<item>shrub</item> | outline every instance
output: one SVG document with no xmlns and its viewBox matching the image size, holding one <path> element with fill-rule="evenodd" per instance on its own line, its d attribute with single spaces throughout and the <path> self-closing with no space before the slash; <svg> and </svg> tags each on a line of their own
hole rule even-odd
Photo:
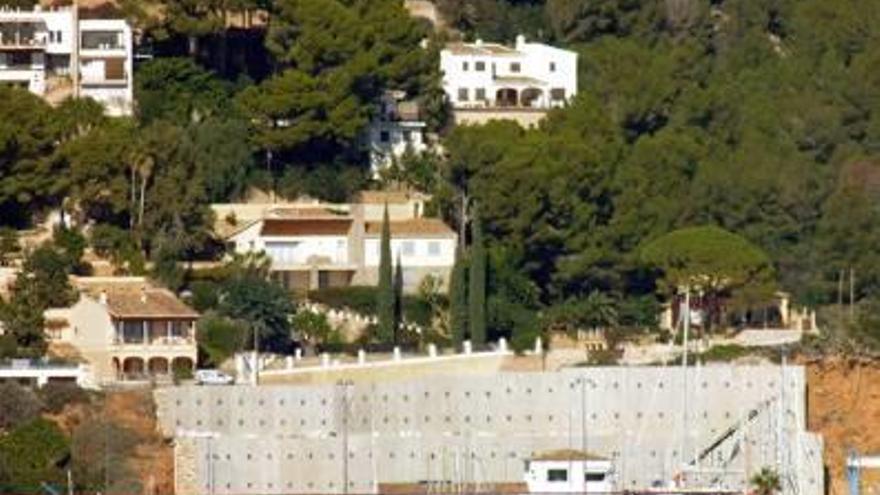
<svg viewBox="0 0 880 495">
<path fill-rule="evenodd" d="M 89 401 L 89 396 L 87 392 L 74 383 L 70 382 L 63 382 L 51 381 L 41 388 L 38 395 L 41 397 L 46 411 L 55 414 L 59 413 L 69 404 L 74 404 L 85 403 Z"/>
<path fill-rule="evenodd" d="M 43 404 L 37 395 L 30 389 L 11 382 L 8 382 L 0 384 L 0 431 L 5 430 L 10 430 L 37 416 L 43 408 Z"/>
<path fill-rule="evenodd" d="M 246 330 L 242 324 L 228 318 L 212 313 L 208 313 L 200 321 L 198 327 L 198 343 L 207 358 L 205 364 L 209 365 L 218 366 L 235 353 L 242 345 L 242 341 L 246 334 Z"/>
<path fill-rule="evenodd" d="M 705 361 L 710 362 L 727 362 L 735 360 L 751 353 L 750 349 L 736 344 L 725 344 L 723 345 L 717 345 L 712 347 L 699 356 Z"/>
<path fill-rule="evenodd" d="M 363 315 L 373 316 L 377 314 L 376 304 L 377 300 L 376 287 L 364 286 L 350 286 L 352 287 L 330 288 L 317 290 L 309 293 L 309 300 L 337 309 L 347 309 Z M 422 298 L 411 295 L 404 295 L 402 299 L 402 310 L 405 321 L 415 323 L 421 326 L 430 326 L 432 317 L 432 306 Z"/>
<path fill-rule="evenodd" d="M 219 287 L 217 283 L 207 280 L 198 280 L 190 283 L 191 298 L 190 303 L 196 311 L 204 312 L 217 307 L 219 300 Z"/>
<path fill-rule="evenodd" d="M 36 493 L 41 483 L 55 484 L 63 481 L 63 474 L 59 466 L 69 455 L 69 446 L 66 437 L 54 423 L 42 418 L 37 418 L 23 424 L 8 434 L 0 438 L 0 493 Z"/>
</svg>

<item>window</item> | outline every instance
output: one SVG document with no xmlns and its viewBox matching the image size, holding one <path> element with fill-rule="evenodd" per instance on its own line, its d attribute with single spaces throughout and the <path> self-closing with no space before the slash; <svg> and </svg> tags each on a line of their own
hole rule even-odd
<svg viewBox="0 0 880 495">
<path fill-rule="evenodd" d="M 552 72 L 556 72 L 556 66 L 555 62 L 550 62 L 549 65 L 549 71 Z"/>
<path fill-rule="evenodd" d="M 429 241 L 428 244 L 428 255 L 431 256 L 439 256 L 441 251 L 440 246 L 440 242 L 438 241 Z"/>
<path fill-rule="evenodd" d="M 384 143 L 388 143 L 390 140 L 390 135 L 389 131 L 381 131 L 380 134 L 380 141 Z"/>
<path fill-rule="evenodd" d="M 510 65 L 510 72 L 515 73 L 519 73 L 521 70 L 521 64 L 517 62 L 512 62 Z"/>
<path fill-rule="evenodd" d="M 605 473 L 592 473 L 589 472 L 585 473 L 585 481 L 588 482 L 603 482 L 605 479 Z"/>
<path fill-rule="evenodd" d="M 458 91 L 458 101 L 468 101 L 469 99 L 469 92 L 467 88 L 459 88 Z"/>
<path fill-rule="evenodd" d="M 485 88 L 477 88 L 475 91 L 475 99 L 478 101 L 485 101 L 486 99 L 486 92 Z"/>
<path fill-rule="evenodd" d="M 475 70 L 479 72 L 482 72 L 486 70 L 485 62 L 481 61 L 477 61 L 475 64 Z"/>
<path fill-rule="evenodd" d="M 568 482 L 568 469 L 549 469 L 547 472 L 547 482 Z"/>
<path fill-rule="evenodd" d="M 55 31 L 49 31 L 49 42 L 51 43 L 55 43 Z"/>
<path fill-rule="evenodd" d="M 462 62 L 462 71 L 466 71 L 465 72 L 469 70 L 469 64 L 467 61 L 463 61 L 465 62 Z"/>
<path fill-rule="evenodd" d="M 125 80 L 125 59 L 119 58 L 111 58 L 105 60 L 105 79 L 109 81 L 112 80 Z"/>
<path fill-rule="evenodd" d="M 550 92 L 552 100 L 557 101 L 561 101 L 565 100 L 566 96 L 566 92 L 564 88 L 552 88 Z"/>
<path fill-rule="evenodd" d="M 403 137 L 405 142 L 410 143 L 412 142 L 412 132 L 408 130 L 404 131 L 403 132 Z"/>
<path fill-rule="evenodd" d="M 108 49 L 121 49 L 124 47 L 122 41 L 123 37 L 123 33 L 119 31 L 88 31 L 81 34 L 81 42 L 82 48 L 87 50 Z"/>
<path fill-rule="evenodd" d="M 401 248 L 403 256 L 413 256 L 415 253 L 415 243 L 412 241 L 404 241 Z"/>
<path fill-rule="evenodd" d="M 29 66 L 32 64 L 32 60 L 31 53 L 24 51 L 13 51 L 7 55 L 7 64 L 12 67 L 21 66 Z"/>
<path fill-rule="evenodd" d="M 61 43 L 62 41 L 62 32 L 61 30 L 57 30 L 55 38 L 57 43 Z"/>
</svg>

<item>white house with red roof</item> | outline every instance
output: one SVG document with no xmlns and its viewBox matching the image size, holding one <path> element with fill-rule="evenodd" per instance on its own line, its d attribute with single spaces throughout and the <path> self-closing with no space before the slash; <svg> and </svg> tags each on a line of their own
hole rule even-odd
<svg viewBox="0 0 880 495">
<path fill-rule="evenodd" d="M 239 226 L 225 237 L 233 251 L 240 254 L 262 252 L 270 258 L 273 275 L 289 290 L 303 291 L 354 285 L 375 285 L 378 279 L 379 253 L 383 216 L 386 206 L 389 212 L 392 255 L 395 265 L 399 259 L 403 268 L 404 290 L 411 292 L 417 290 L 423 279 L 429 275 L 446 283 L 449 279 L 458 237 L 452 229 L 439 219 L 424 217 L 424 199 L 401 193 L 364 193 L 353 203 L 337 205 L 314 203 L 300 205 L 284 204 L 258 211 L 255 217 L 236 221 Z M 214 211 L 236 212 L 230 205 L 222 205 Z"/>
</svg>

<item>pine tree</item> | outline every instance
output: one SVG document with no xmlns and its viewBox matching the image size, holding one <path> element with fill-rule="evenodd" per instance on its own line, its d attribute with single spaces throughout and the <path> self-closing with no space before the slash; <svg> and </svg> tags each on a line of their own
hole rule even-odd
<svg viewBox="0 0 880 495">
<path fill-rule="evenodd" d="M 380 342 L 389 343 L 393 341 L 395 330 L 394 297 L 393 276 L 389 217 L 386 203 L 383 218 L 383 222 L 380 245 L 380 254 L 379 275 L 377 295 L 377 311 L 378 321 L 377 336 Z"/>
<path fill-rule="evenodd" d="M 457 349 L 460 348 L 467 332 L 467 265 L 462 246 L 456 248 L 455 256 L 455 260 L 452 271 L 449 285 L 450 315 L 450 325 L 451 337 L 454 345 Z"/>
<path fill-rule="evenodd" d="M 486 293 L 487 259 L 479 217 L 475 214 L 472 220 L 472 239 L 468 283 L 468 321 L 471 340 L 476 347 L 486 343 L 487 339 L 486 330 L 487 323 L 486 310 Z"/>
<path fill-rule="evenodd" d="M 393 343 L 399 345 L 399 338 L 403 322 L 403 272 L 403 268 L 400 255 L 398 252 L 396 271 L 394 275 L 393 294 L 393 307 L 394 311 Z"/>
</svg>

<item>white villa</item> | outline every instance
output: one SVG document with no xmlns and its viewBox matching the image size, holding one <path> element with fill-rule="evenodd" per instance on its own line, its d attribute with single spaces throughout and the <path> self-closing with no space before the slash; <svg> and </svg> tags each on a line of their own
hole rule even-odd
<svg viewBox="0 0 880 495">
<path fill-rule="evenodd" d="M 133 44 L 131 27 L 123 19 L 80 19 L 76 10 L 70 7 L 46 9 L 37 6 L 29 11 L 0 8 L 0 84 L 18 85 L 56 105 L 68 97 L 90 97 L 104 105 L 107 114 L 113 116 L 131 115 L 133 108 Z"/>
<path fill-rule="evenodd" d="M 423 217 L 424 197 L 401 193 L 363 192 L 356 202 L 346 204 L 302 203 L 274 204 L 261 209 L 252 204 L 214 205 L 215 216 L 219 219 L 215 229 L 221 236 L 226 230 L 226 240 L 236 253 L 263 252 L 270 258 L 272 275 L 289 290 L 300 291 L 355 285 L 375 285 L 378 279 L 379 251 L 383 213 L 387 204 L 394 264 L 399 259 L 403 268 L 404 291 L 415 292 L 426 275 L 448 283 L 458 237 L 442 220 Z M 235 218 L 235 227 L 225 225 L 227 216 Z"/>
<path fill-rule="evenodd" d="M 405 96 L 402 92 L 390 91 L 384 94 L 380 101 L 380 112 L 372 121 L 367 131 L 367 145 L 369 149 L 371 169 L 374 177 L 378 177 L 381 171 L 391 166 L 394 160 L 401 158 L 407 150 L 417 154 L 427 151 L 429 147 L 425 131 L 426 123 L 420 119 L 420 111 L 417 103 L 412 101 L 404 101 Z"/>
<path fill-rule="evenodd" d="M 443 86 L 453 109 L 456 123 L 482 123 L 489 120 L 503 118 L 516 120 L 525 125 L 534 125 L 552 108 L 566 105 L 577 93 L 577 53 L 539 43 L 527 42 L 524 36 L 519 35 L 514 47 L 478 40 L 473 43 L 449 43 L 441 53 L 441 68 L 443 75 Z"/>
</svg>

